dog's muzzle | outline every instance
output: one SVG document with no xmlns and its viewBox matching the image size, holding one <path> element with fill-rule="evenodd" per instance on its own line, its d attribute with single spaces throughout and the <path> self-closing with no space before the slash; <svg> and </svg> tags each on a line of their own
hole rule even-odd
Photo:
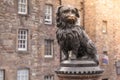
<svg viewBox="0 0 120 80">
<path fill-rule="evenodd" d="M 75 23 L 77 19 L 76 18 L 74 15 L 71 15 L 67 16 L 67 22 L 71 23 Z"/>
</svg>

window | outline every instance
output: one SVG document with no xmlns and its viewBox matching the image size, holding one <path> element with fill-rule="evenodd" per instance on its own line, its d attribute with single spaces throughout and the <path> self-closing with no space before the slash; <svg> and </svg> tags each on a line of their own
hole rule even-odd
<svg viewBox="0 0 120 80">
<path fill-rule="evenodd" d="M 119 76 L 120 74 L 120 61 L 117 61 L 116 64 L 116 71 Z"/>
<path fill-rule="evenodd" d="M 105 65 L 109 64 L 109 58 L 107 52 L 108 51 L 103 51 L 102 60 L 102 64 Z"/>
<path fill-rule="evenodd" d="M 117 74 L 120 75 L 120 66 L 118 67 L 117 68 Z"/>
<path fill-rule="evenodd" d="M 46 40 L 45 41 L 45 57 L 52 57 L 53 55 L 53 40 L 48 39 Z"/>
<path fill-rule="evenodd" d="M 4 77 L 5 73 L 4 75 L 4 70 L 0 70 L 0 80 L 5 80 Z"/>
<path fill-rule="evenodd" d="M 22 70 L 18 70 L 17 73 L 17 80 L 29 80 L 29 70 L 27 69 L 20 69 Z"/>
<path fill-rule="evenodd" d="M 103 33 L 107 33 L 107 21 L 103 21 L 102 30 Z"/>
<path fill-rule="evenodd" d="M 52 6 L 50 5 L 45 5 L 45 21 L 44 19 L 45 23 L 46 24 L 52 24 Z"/>
<path fill-rule="evenodd" d="M 21 14 L 27 14 L 27 0 L 18 0 L 18 13 Z"/>
<path fill-rule="evenodd" d="M 45 77 L 44 75 L 44 80 L 54 80 L 54 76 L 52 75 L 46 75 Z"/>
<path fill-rule="evenodd" d="M 28 33 L 27 32 L 29 31 L 22 29 L 21 28 L 18 32 L 18 50 L 26 51 L 27 49 L 27 35 Z"/>
</svg>

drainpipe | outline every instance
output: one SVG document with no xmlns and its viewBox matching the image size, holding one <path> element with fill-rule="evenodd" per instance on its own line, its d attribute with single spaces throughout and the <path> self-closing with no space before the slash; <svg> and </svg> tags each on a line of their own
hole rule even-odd
<svg viewBox="0 0 120 80">
<path fill-rule="evenodd" d="M 59 4 L 62 5 L 62 0 L 59 0 Z"/>
<path fill-rule="evenodd" d="M 85 30 L 85 0 L 83 0 L 83 27 Z"/>
</svg>

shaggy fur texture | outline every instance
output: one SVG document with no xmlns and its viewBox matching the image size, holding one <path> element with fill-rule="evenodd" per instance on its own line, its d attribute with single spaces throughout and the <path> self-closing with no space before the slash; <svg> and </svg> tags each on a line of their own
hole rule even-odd
<svg viewBox="0 0 120 80">
<path fill-rule="evenodd" d="M 87 34 L 85 32 L 80 26 L 76 25 L 77 19 L 78 17 L 79 19 L 79 14 L 77 9 L 69 6 L 62 6 L 58 8 L 57 15 L 57 20 L 56 18 L 57 23 L 58 31 L 57 29 L 56 36 L 58 41 L 58 45 L 59 44 L 61 49 L 65 56 L 65 60 L 67 60 L 69 57 L 69 51 L 72 51 L 73 55 L 74 53 L 76 57 L 76 59 L 82 59 L 83 57 L 87 57 L 86 58 L 91 60 L 91 59 L 95 61 L 98 65 L 98 60 L 96 54 L 97 53 L 96 48 L 94 44 L 89 38 Z"/>
</svg>

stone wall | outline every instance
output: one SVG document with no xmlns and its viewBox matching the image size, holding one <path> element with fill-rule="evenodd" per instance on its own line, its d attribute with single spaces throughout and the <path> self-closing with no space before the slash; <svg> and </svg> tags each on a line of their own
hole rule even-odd
<svg viewBox="0 0 120 80">
<path fill-rule="evenodd" d="M 58 80 L 55 78 L 57 78 L 54 72 L 56 68 L 59 64 L 59 47 L 58 47 L 55 35 L 56 29 L 55 18 L 55 14 L 58 6 L 59 1 L 57 0 L 28 0 L 28 14 L 26 15 L 22 15 L 18 14 L 17 9 L 17 0 L 0 0 L 0 69 L 4 69 L 5 71 L 5 79 L 8 80 L 16 80 L 17 78 L 17 70 L 20 68 L 29 68 L 30 72 L 30 80 L 44 80 L 44 75 L 48 75 L 49 74 L 54 75 L 55 79 L 56 80 Z M 28 51 L 18 51 L 17 48 L 17 40 L 18 33 L 17 33 L 19 29 L 27 29 L 28 31 Z M 53 39 L 54 41 L 54 54 L 52 58 L 45 58 L 44 55 L 44 39 Z M 45 25 L 44 22 L 44 14 L 45 4 L 51 4 L 53 7 L 53 24 L 51 25 Z"/>
<path fill-rule="evenodd" d="M 105 69 L 105 71 L 102 78 L 104 79 L 113 80 L 119 80 L 119 75 L 116 74 L 115 61 L 119 61 L 120 55 L 119 57 L 120 53 L 119 46 L 120 45 L 119 42 L 119 37 L 120 39 L 119 35 L 120 31 L 118 30 L 120 29 L 119 26 L 120 25 L 119 21 L 120 15 L 119 17 L 120 11 L 118 8 L 119 6 L 120 8 L 119 2 L 120 4 L 120 1 L 110 0 L 85 0 L 85 28 L 88 33 L 93 40 L 95 41 L 97 48 L 100 59 L 101 67 Z M 102 60 L 102 56 L 104 51 L 106 51 L 108 55 L 109 59 L 109 64 L 105 65 L 101 62 Z M 106 33 L 104 30 L 105 28 L 104 27 L 106 26 Z M 105 24 L 104 26 L 104 22 L 106 22 L 106 25 Z"/>
</svg>

